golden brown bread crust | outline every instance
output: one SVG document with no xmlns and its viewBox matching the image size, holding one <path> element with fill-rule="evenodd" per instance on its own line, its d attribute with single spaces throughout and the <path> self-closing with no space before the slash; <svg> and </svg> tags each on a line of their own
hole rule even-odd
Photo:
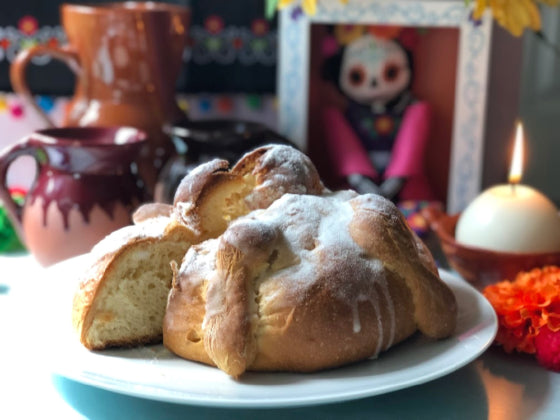
<svg viewBox="0 0 560 420">
<path fill-rule="evenodd" d="M 299 152 L 294 154 L 294 149 L 286 146 L 269 146 L 256 149 L 242 158 L 233 168 L 232 172 L 247 181 L 248 177 L 253 177 L 256 190 L 252 201 L 249 206 L 252 210 L 267 208 L 274 201 L 286 193 L 318 195 L 329 192 L 324 186 L 314 165 L 307 156 Z"/>
<path fill-rule="evenodd" d="M 266 210 L 254 212 L 233 222 L 220 238 L 191 248 L 175 275 L 164 321 L 164 344 L 181 357 L 215 365 L 235 378 L 247 370 L 313 371 L 337 366 L 371 357 L 405 339 L 418 329 L 430 337 L 441 338 L 453 333 L 456 320 L 456 305 L 453 293 L 439 278 L 434 262 L 424 245 L 408 227 L 395 206 L 377 195 L 360 196 L 347 192 L 319 197 L 286 195 Z"/>
<path fill-rule="evenodd" d="M 286 192 L 317 194 L 326 191 L 308 157 L 292 148 L 284 146 L 265 146 L 245 155 L 231 171 L 228 162 L 223 160 L 213 160 L 191 171 L 182 181 L 175 196 L 173 205 L 150 203 L 139 208 L 132 217 L 136 225 L 123 228 L 101 241 L 94 251 L 93 261 L 84 276 L 73 303 L 73 323 L 85 347 L 99 349 L 111 346 L 128 346 L 161 341 L 161 333 L 129 335 L 125 338 L 95 339 L 91 337 L 99 325 L 107 324 L 114 315 L 112 311 L 98 309 L 104 305 L 107 280 L 115 277 L 116 270 L 123 266 L 135 252 L 148 253 L 163 243 L 176 248 L 172 253 L 180 260 L 190 245 L 217 236 L 224 231 L 231 220 L 254 209 L 266 207 Z M 153 267 L 153 262 L 148 258 L 140 262 L 147 265 L 143 268 Z M 169 271 L 169 288 L 173 276 Z M 123 296 L 127 301 L 131 296 Z"/>
<path fill-rule="evenodd" d="M 224 178 L 231 178 L 229 171 L 229 163 L 225 160 L 215 159 L 194 169 L 186 176 L 183 179 L 179 185 L 175 195 L 173 204 L 176 205 L 179 203 L 190 202 L 195 205 L 200 203 L 200 197 L 205 194 L 207 190 L 211 189 L 213 183 Z"/>
<path fill-rule="evenodd" d="M 387 268 L 395 273 L 399 273 L 404 279 L 414 299 L 415 317 L 419 330 L 427 336 L 438 338 L 450 335 L 455 328 L 457 307 L 454 296 L 450 289 L 440 280 L 435 262 L 425 244 L 411 231 L 402 215 L 394 208 L 381 200 L 381 196 L 365 195 L 353 200 L 353 208 L 357 210 L 355 218 L 351 222 L 350 229 L 355 242 L 371 255 L 384 261 Z"/>
<path fill-rule="evenodd" d="M 174 200 L 174 211 L 175 217 L 183 223 L 202 235 L 211 235 L 211 232 L 206 233 L 210 229 L 207 225 L 211 226 L 212 230 L 223 231 L 225 228 L 225 223 L 220 223 L 218 227 L 214 227 L 215 220 L 211 220 L 212 223 L 205 223 L 205 217 L 212 199 L 218 194 L 220 189 L 225 189 L 229 195 L 231 190 L 239 190 L 243 188 L 242 180 L 234 174 L 229 171 L 229 163 L 224 160 L 217 160 L 217 159 L 196 168 L 187 175 L 181 182 L 177 190 Z"/>
<path fill-rule="evenodd" d="M 171 205 L 163 203 L 147 203 L 142 205 L 133 213 L 132 218 L 134 224 L 138 224 L 147 220 L 150 219 L 161 216 L 166 217 L 171 217 L 173 212 L 173 208 Z"/>
<path fill-rule="evenodd" d="M 277 313 L 260 315 L 265 319 L 260 324 L 262 329 L 256 335 L 260 337 L 258 355 L 250 366 L 251 370 L 295 371 L 308 372 L 340 366 L 375 356 L 379 341 L 386 343 L 390 340 L 391 329 L 383 328 L 379 329 L 377 319 L 389 319 L 388 303 L 379 304 L 380 315 L 371 310 L 370 302 L 357 302 L 357 311 L 361 326 L 360 331 L 351 333 L 354 321 L 351 309 L 337 298 L 337 292 L 326 286 L 322 285 L 318 283 L 311 287 L 306 298 L 306 304 L 301 303 L 293 308 L 288 315 L 289 321 L 283 326 Z M 395 276 L 388 283 L 388 293 L 395 302 L 395 336 L 391 339 L 392 345 L 398 343 L 412 334 L 416 329 L 413 316 L 407 311 L 411 305 L 410 292 L 401 279 Z M 378 285 L 373 285 L 378 296 L 384 296 Z M 266 321 L 267 316 L 273 321 Z"/>
<path fill-rule="evenodd" d="M 285 193 L 304 194 L 320 194 L 328 191 L 321 182 L 318 172 L 307 156 L 288 146 L 273 145 L 261 147 L 243 156 L 230 171 L 226 160 L 215 160 L 194 169 L 183 179 L 178 188 L 174 200 L 174 212 L 177 219 L 205 238 L 216 237 L 224 231 L 230 221 L 252 210 L 266 208 Z"/>
</svg>

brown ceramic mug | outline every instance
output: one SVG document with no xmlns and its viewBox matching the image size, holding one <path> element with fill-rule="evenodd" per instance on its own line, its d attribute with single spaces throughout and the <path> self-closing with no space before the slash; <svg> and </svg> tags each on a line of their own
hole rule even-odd
<svg viewBox="0 0 560 420">
<path fill-rule="evenodd" d="M 162 132 L 163 125 L 184 116 L 175 99 L 175 86 L 182 64 L 182 56 L 186 44 L 190 15 L 189 9 L 176 5 L 148 2 L 128 2 L 90 5 L 64 4 L 60 9 L 62 24 L 68 39 L 68 45 L 57 47 L 40 45 L 21 51 L 11 65 L 10 74 L 13 88 L 40 114 L 48 126 L 53 127 L 53 123 L 34 101 L 25 77 L 25 69 L 35 55 L 50 55 L 66 63 L 76 75 L 75 93 L 63 122 L 62 126 L 129 126 L 136 127 L 148 133 L 149 139 L 140 161 L 141 173 L 151 187 L 155 182 L 159 171 L 170 156 L 174 154 L 174 147 L 168 136 Z"/>
<path fill-rule="evenodd" d="M 146 191 L 136 168 L 136 159 L 146 140 L 145 133 L 130 127 L 103 128 L 99 127 L 69 127 L 42 130 L 34 133 L 0 153 L 0 197 L 20 237 L 30 251 L 42 265 L 48 265 L 73 256 L 88 252 L 95 243 L 114 230 L 131 223 L 131 215 L 134 209 L 146 199 Z M 11 163 L 24 154 L 35 157 L 38 169 L 35 180 L 21 206 L 11 199 L 6 183 L 6 176 Z"/>
</svg>

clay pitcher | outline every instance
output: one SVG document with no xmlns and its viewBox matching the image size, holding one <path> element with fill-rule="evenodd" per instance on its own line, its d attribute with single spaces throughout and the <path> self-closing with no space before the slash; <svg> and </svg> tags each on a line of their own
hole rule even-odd
<svg viewBox="0 0 560 420">
<path fill-rule="evenodd" d="M 146 134 L 134 128 L 69 127 L 42 130 L 34 133 L 0 153 L 0 197 L 21 240 L 41 264 L 46 266 L 61 260 L 90 251 L 93 245 L 112 231 L 131 223 L 131 214 L 138 205 L 146 200 L 147 194 L 142 180 L 138 175 L 135 159 L 146 142 Z M 31 155 L 37 162 L 37 174 L 22 206 L 11 199 L 6 183 L 6 176 L 11 163 L 21 155 Z"/>
<path fill-rule="evenodd" d="M 65 4 L 61 6 L 61 20 L 68 39 L 68 44 L 59 48 L 41 45 L 21 51 L 12 65 L 10 74 L 13 87 L 42 117 L 48 126 L 53 127 L 53 123 L 34 101 L 25 78 L 25 69 L 34 56 L 47 54 L 66 63 L 76 75 L 75 93 L 63 122 L 62 126 L 130 126 L 139 128 L 148 134 L 149 139 L 140 161 L 140 172 L 150 188 L 154 185 L 160 170 L 174 151 L 173 143 L 162 131 L 163 125 L 184 117 L 175 100 L 175 86 L 182 64 L 182 56 L 186 43 L 190 14 L 189 9 L 180 6 L 161 3 L 124 2 L 88 6 Z"/>
</svg>

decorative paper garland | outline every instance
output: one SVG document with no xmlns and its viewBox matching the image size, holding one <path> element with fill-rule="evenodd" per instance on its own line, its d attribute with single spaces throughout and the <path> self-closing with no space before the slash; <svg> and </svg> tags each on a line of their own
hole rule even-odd
<svg viewBox="0 0 560 420">
<path fill-rule="evenodd" d="M 254 19 L 249 27 L 226 26 L 222 17 L 215 15 L 211 15 L 205 19 L 204 25 L 192 25 L 190 32 L 192 43 L 184 50 L 183 57 L 184 62 L 192 61 L 200 65 L 215 63 L 223 65 L 229 65 L 236 62 L 249 66 L 256 64 L 271 66 L 277 65 L 277 31 L 271 28 L 267 20 L 260 18 Z M 26 15 L 19 19 L 17 27 L 12 26 L 0 27 L 0 61 L 5 60 L 11 63 L 19 51 L 41 44 L 55 47 L 66 43 L 66 36 L 61 26 L 47 26 L 39 27 L 39 22 L 34 16 Z M 37 65 L 47 65 L 52 59 L 49 55 L 35 56 L 31 61 Z"/>
</svg>

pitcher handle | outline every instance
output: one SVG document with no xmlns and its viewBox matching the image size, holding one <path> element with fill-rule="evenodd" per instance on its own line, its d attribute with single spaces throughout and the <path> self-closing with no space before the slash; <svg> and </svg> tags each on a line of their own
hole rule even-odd
<svg viewBox="0 0 560 420">
<path fill-rule="evenodd" d="M 68 45 L 60 47 L 52 47 L 44 45 L 38 45 L 26 49 L 19 52 L 10 67 L 10 78 L 12 86 L 15 92 L 22 96 L 27 103 L 32 106 L 49 127 L 54 127 L 55 125 L 49 117 L 34 100 L 26 79 L 26 69 L 31 60 L 35 56 L 44 55 L 48 55 L 63 62 L 79 77 L 81 69 L 78 54 L 72 47 Z"/>
<path fill-rule="evenodd" d="M 26 155 L 31 155 L 36 160 L 39 166 L 41 158 L 37 151 L 43 149 L 31 144 L 30 138 L 25 138 L 19 142 L 3 150 L 0 154 L 0 198 L 15 229 L 22 243 L 25 243 L 25 239 L 22 226 L 22 215 L 23 205 L 18 204 L 12 197 L 10 193 L 6 182 L 8 170 L 12 163 L 21 156 Z"/>
</svg>

